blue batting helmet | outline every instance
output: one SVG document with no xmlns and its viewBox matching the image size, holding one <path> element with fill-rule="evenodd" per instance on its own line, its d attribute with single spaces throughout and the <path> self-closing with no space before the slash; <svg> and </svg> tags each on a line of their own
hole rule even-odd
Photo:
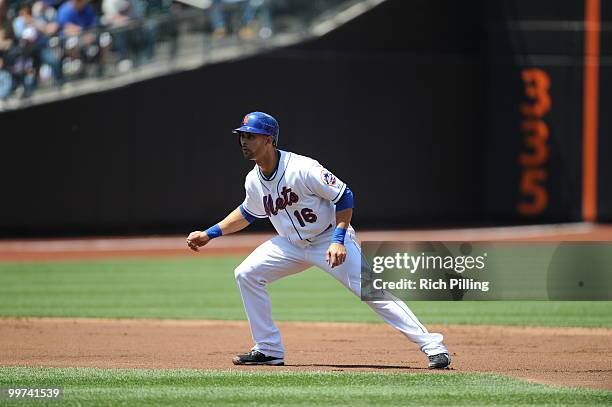
<svg viewBox="0 0 612 407">
<path fill-rule="evenodd" d="M 279 132 L 279 126 L 277 120 L 270 115 L 262 112 L 252 112 L 244 116 L 241 127 L 234 129 L 232 133 L 238 134 L 242 132 L 245 132 L 272 136 L 276 145 L 278 144 Z"/>
</svg>

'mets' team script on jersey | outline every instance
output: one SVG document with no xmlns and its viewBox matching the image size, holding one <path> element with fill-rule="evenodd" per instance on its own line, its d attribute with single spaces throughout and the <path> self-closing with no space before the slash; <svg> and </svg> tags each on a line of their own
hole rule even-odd
<svg viewBox="0 0 612 407">
<path fill-rule="evenodd" d="M 278 234 L 292 241 L 307 239 L 314 237 L 326 230 L 331 225 L 336 226 L 335 213 L 335 203 L 339 200 L 346 189 L 346 185 L 312 158 L 280 150 L 280 157 L 277 169 L 270 177 L 266 178 L 257 165 L 247 174 L 245 183 L 246 197 L 242 205 L 244 210 L 256 217 L 261 218 L 269 217 Z"/>
</svg>

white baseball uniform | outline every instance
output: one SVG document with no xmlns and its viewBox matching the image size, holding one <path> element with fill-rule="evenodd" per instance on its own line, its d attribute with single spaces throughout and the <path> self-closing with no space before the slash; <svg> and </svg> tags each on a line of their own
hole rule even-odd
<svg viewBox="0 0 612 407">
<path fill-rule="evenodd" d="M 324 257 L 329 247 L 336 224 L 335 215 L 335 203 L 340 199 L 346 188 L 345 184 L 313 159 L 281 150 L 277 168 L 271 176 L 266 179 L 257 165 L 247 174 L 245 185 L 246 197 L 241 207 L 254 217 L 269 218 L 279 235 L 262 244 L 236 268 L 235 274 L 255 344 L 253 349 L 273 357 L 284 357 L 284 349 L 279 331 L 272 318 L 271 307 L 266 285 L 286 276 L 300 272 L 313 266 L 317 266 L 335 278 L 356 295 L 360 297 L 361 271 L 361 250 L 352 227 L 349 227 L 345 237 L 346 259 L 343 264 L 332 269 Z M 449 352 L 443 343 L 443 336 L 438 333 L 429 333 L 407 306 L 402 301 L 370 301 L 366 303 L 386 321 L 416 343 L 425 354 L 432 355 Z"/>
</svg>

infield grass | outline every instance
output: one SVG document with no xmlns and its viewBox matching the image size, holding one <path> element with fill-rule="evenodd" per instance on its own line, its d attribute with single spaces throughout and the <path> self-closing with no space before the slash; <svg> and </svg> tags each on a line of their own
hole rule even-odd
<svg viewBox="0 0 612 407">
<path fill-rule="evenodd" d="M 458 373 L 436 374 L 408 374 L 321 372 L 282 373 L 185 370 L 143 370 L 123 369 L 43 368 L 0 367 L 0 386 L 33 387 L 64 386 L 64 400 L 59 405 L 126 405 L 133 406 L 174 405 L 187 406 L 196 405 L 235 406 L 239 405 L 260 406 L 374 406 L 456 405 L 461 406 L 573 406 L 599 406 L 612 404 L 612 392 L 607 391 L 556 387 L 531 383 L 502 376 Z M 19 402 L 18 405 L 57 405 L 58 402 Z M 17 405 L 14 401 L 0 401 L 6 405 Z"/>
<path fill-rule="evenodd" d="M 109 259 L 90 261 L 35 262 L 29 263 L 0 263 L 0 316 L 78 317 L 192 319 L 245 320 L 242 304 L 232 272 L 244 257 L 194 257 L 189 258 L 131 259 Z M 612 327 L 612 302 L 589 302 L 502 301 L 496 302 L 409 302 L 410 306 L 424 323 L 461 324 L 487 324 L 553 326 Z M 314 268 L 269 285 L 276 320 L 368 322 L 380 322 L 379 318 L 346 289 L 323 271 Z"/>
</svg>

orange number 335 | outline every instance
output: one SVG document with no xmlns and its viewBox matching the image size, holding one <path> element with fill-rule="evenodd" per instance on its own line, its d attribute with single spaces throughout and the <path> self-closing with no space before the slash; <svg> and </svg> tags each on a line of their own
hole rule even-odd
<svg viewBox="0 0 612 407">
<path fill-rule="evenodd" d="M 519 155 L 519 163 L 522 171 L 519 188 L 522 200 L 518 204 L 517 209 L 520 214 L 526 216 L 534 216 L 543 212 L 548 207 L 548 192 L 545 186 L 547 175 L 546 165 L 549 157 L 549 148 L 548 144 L 549 130 L 547 123 L 543 119 L 544 115 L 551 110 L 551 98 L 549 93 L 550 85 L 550 78 L 546 72 L 538 68 L 529 68 L 522 71 L 521 76 L 525 86 L 525 94 L 531 101 L 520 104 L 520 110 L 523 117 L 521 128 L 525 148 Z"/>
</svg>

